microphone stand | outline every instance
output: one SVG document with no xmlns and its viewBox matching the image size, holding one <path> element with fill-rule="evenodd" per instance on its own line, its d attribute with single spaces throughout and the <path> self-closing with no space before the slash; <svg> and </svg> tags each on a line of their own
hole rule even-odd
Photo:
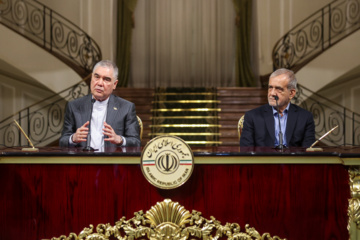
<svg viewBox="0 0 360 240">
<path fill-rule="evenodd" d="M 91 99 L 91 108 L 90 115 L 89 126 L 89 130 L 87 138 L 87 146 L 82 150 L 85 151 L 89 151 L 87 152 L 94 151 L 96 150 L 90 146 L 91 140 L 91 124 L 92 114 L 94 102 L 96 101 L 95 99 Z"/>
<path fill-rule="evenodd" d="M 276 94 L 274 97 L 276 101 L 277 110 L 278 114 L 279 132 L 279 144 L 276 148 L 281 150 L 279 151 L 283 151 L 284 147 L 283 142 L 283 134 L 281 130 L 280 115 L 279 107 L 278 102 L 279 97 Z"/>
</svg>

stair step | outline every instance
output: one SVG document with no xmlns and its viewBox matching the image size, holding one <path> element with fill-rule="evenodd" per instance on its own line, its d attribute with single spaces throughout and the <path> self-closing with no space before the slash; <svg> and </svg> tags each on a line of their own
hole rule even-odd
<svg viewBox="0 0 360 240">
<path fill-rule="evenodd" d="M 149 118 L 155 120 L 162 119 L 220 119 L 220 116 L 156 116 L 155 117 L 151 117 Z"/>
<path fill-rule="evenodd" d="M 221 125 L 215 124 L 158 124 L 156 125 L 151 125 L 148 127 L 154 128 L 158 127 L 167 128 L 202 128 L 217 127 L 221 127 Z"/>
<path fill-rule="evenodd" d="M 247 112 L 243 111 L 239 111 L 229 112 L 223 112 L 223 111 L 219 113 L 220 119 L 224 119 L 222 120 L 229 119 L 240 119 L 240 117 L 244 115 Z"/>
<path fill-rule="evenodd" d="M 159 93 L 154 93 L 154 96 L 179 96 L 177 95 L 182 96 L 200 96 L 198 95 L 205 96 L 215 96 L 218 94 L 211 92 L 190 92 L 184 93 L 178 92 L 180 93 L 174 92 L 166 92 L 162 93 L 158 92 Z"/>
<path fill-rule="evenodd" d="M 233 88 L 219 87 L 218 89 L 217 87 L 217 92 L 218 96 L 266 96 L 267 94 L 267 89 L 257 88 Z"/>
<path fill-rule="evenodd" d="M 219 113 L 220 118 L 218 123 L 222 126 L 219 130 L 221 134 L 219 140 L 223 142 L 222 146 L 223 145 L 234 146 L 239 146 L 239 140 L 237 126 L 238 128 L 238 122 L 241 116 L 242 116 L 248 111 L 267 103 L 267 89 L 255 88 L 217 88 L 218 96 L 217 100 L 221 101 L 217 106 L 222 109 Z"/>
<path fill-rule="evenodd" d="M 153 98 L 155 91 L 153 88 L 128 88 L 120 87 L 122 88 L 117 87 L 113 92 L 113 94 L 124 98 L 127 97 L 131 97 L 135 98 L 142 97 L 149 97 Z"/>
<path fill-rule="evenodd" d="M 232 97 L 227 97 L 225 98 L 218 98 L 220 106 L 221 105 L 228 105 L 235 104 L 246 105 L 250 103 L 255 104 L 262 104 L 267 101 L 267 98 L 255 97 L 238 98 Z"/>
<path fill-rule="evenodd" d="M 237 128 L 238 121 L 246 112 L 267 103 L 267 89 L 257 88 L 220 87 L 213 91 L 205 92 L 204 89 L 188 89 L 194 92 L 180 92 L 182 89 L 176 89 L 169 92 L 157 92 L 152 88 L 117 88 L 113 93 L 136 104 L 137 115 L 143 120 L 143 133 L 142 146 L 155 137 L 160 135 L 169 134 L 183 138 L 191 145 L 219 144 L 229 146 L 238 146 L 239 142 Z M 217 139 L 211 141 L 202 141 L 187 138 L 195 138 L 201 135 L 207 138 L 212 136 Z M 214 133 L 208 132 L 204 132 L 208 129 L 216 129 L 205 124 L 211 124 L 220 128 Z M 152 132 L 161 126 L 170 133 L 158 133 Z M 199 125 L 193 125 L 188 122 L 192 120 L 196 121 L 203 119 L 202 123 L 196 123 Z M 180 126 L 177 131 L 172 131 L 174 125 Z M 196 107 L 201 104 L 208 106 L 206 107 Z M 180 107 L 173 107 L 174 104 L 179 104 Z M 196 126 L 187 129 L 185 126 Z M 157 106 L 159 109 L 152 109 Z"/>
<path fill-rule="evenodd" d="M 218 106 L 221 108 L 221 112 L 246 112 L 258 107 L 264 104 L 252 104 L 250 105 L 236 105 L 232 106 L 226 105 Z"/>
<path fill-rule="evenodd" d="M 219 108 L 171 108 L 173 109 L 166 108 L 162 108 L 160 109 L 151 109 L 152 112 L 182 112 L 186 111 L 191 112 L 204 112 L 213 111 L 217 112 L 222 110 Z"/>
<path fill-rule="evenodd" d="M 196 103 L 200 104 L 207 103 L 220 103 L 220 101 L 216 100 L 168 100 L 164 101 L 153 101 L 151 102 L 155 104 L 162 103 L 169 103 L 186 104 L 192 104 Z"/>
<path fill-rule="evenodd" d="M 200 136 L 198 135 L 205 136 L 219 136 L 222 134 L 218 133 L 210 133 L 204 132 L 206 133 L 201 132 L 197 133 L 191 132 L 175 132 L 163 133 L 159 133 L 153 132 L 155 133 L 149 133 L 150 136 L 161 136 L 165 135 L 182 136 Z"/>
</svg>

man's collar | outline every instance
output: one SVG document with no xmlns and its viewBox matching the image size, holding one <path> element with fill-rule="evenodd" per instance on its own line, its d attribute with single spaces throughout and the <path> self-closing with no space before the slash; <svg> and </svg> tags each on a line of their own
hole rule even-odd
<svg viewBox="0 0 360 240">
<path fill-rule="evenodd" d="M 290 101 L 287 106 L 283 112 L 288 112 L 289 111 L 290 103 L 291 105 Z M 276 108 L 272 106 L 273 113 L 274 115 L 278 113 L 277 112 Z"/>
<path fill-rule="evenodd" d="M 107 104 L 109 100 L 111 95 L 106 99 L 102 101 L 99 101 L 95 99 L 93 95 L 91 95 L 91 98 L 96 100 L 96 102 L 98 102 L 102 104 Z"/>
</svg>

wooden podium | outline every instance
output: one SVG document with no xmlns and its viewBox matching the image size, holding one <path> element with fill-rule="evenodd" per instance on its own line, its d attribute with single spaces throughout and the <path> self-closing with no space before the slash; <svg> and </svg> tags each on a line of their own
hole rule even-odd
<svg viewBox="0 0 360 240">
<path fill-rule="evenodd" d="M 201 212 L 203 217 L 209 220 L 212 216 L 222 223 L 238 223 L 243 230 L 247 223 L 261 233 L 266 233 L 284 239 L 335 239 L 344 240 L 349 238 L 347 227 L 349 220 L 348 211 L 351 194 L 349 183 L 349 165 L 355 166 L 360 165 L 360 150 L 339 148 L 327 149 L 323 152 L 308 153 L 301 149 L 294 149 L 278 152 L 272 149 L 241 149 L 237 146 L 193 149 L 195 163 L 194 170 L 189 180 L 181 187 L 171 190 L 163 190 L 155 188 L 144 177 L 139 167 L 141 149 L 119 149 L 115 152 L 97 153 L 86 153 L 70 149 L 45 148 L 35 153 L 21 152 L 21 149 L 1 149 L 0 160 L 0 179 L 2 190 L 0 197 L 0 239 L 49 239 L 63 235 L 68 236 L 72 232 L 78 234 L 92 223 L 95 227 L 101 223 L 114 225 L 122 217 L 131 218 L 140 210 L 145 212 L 157 203 L 169 199 L 180 204 L 190 211 L 195 210 Z M 357 239 L 356 230 L 350 234 L 351 239 Z"/>
</svg>

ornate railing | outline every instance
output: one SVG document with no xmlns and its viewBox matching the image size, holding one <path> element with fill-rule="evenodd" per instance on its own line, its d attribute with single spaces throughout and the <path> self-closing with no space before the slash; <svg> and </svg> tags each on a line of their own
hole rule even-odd
<svg viewBox="0 0 360 240">
<path fill-rule="evenodd" d="M 322 140 L 323 143 L 330 146 L 347 145 L 360 145 L 360 115 L 340 105 L 313 92 L 305 87 L 298 85 L 298 90 L 294 99 L 293 103 L 297 104 L 313 113 L 315 124 L 315 130 L 317 139 L 337 125 L 339 126 L 330 134 Z"/>
<path fill-rule="evenodd" d="M 65 107 L 67 102 L 77 98 L 89 94 L 89 88 L 85 81 L 85 80 L 61 92 L 24 109 L 0 122 L 0 146 L 12 147 L 15 146 L 30 146 L 27 140 L 16 125 L 14 119 L 18 122 L 35 146 L 46 146 L 57 140 L 58 140 L 63 126 Z"/>
<path fill-rule="evenodd" d="M 323 8 L 316 12 L 289 31 L 275 44 L 272 55 L 273 59 L 273 65 L 274 69 L 283 68 L 289 68 L 296 72 L 302 67 L 323 52 L 347 36 L 360 29 L 360 0 L 344 0 L 342 1 L 335 1 L 327 5 Z"/>
<path fill-rule="evenodd" d="M 24 0 L 0 0 L 0 23 L 11 29 L 54 55 L 78 73 L 81 77 L 85 77 L 90 73 L 95 63 L 101 60 L 101 50 L 94 40 L 80 28 L 56 12 L 42 4 L 36 1 Z"/>
</svg>

